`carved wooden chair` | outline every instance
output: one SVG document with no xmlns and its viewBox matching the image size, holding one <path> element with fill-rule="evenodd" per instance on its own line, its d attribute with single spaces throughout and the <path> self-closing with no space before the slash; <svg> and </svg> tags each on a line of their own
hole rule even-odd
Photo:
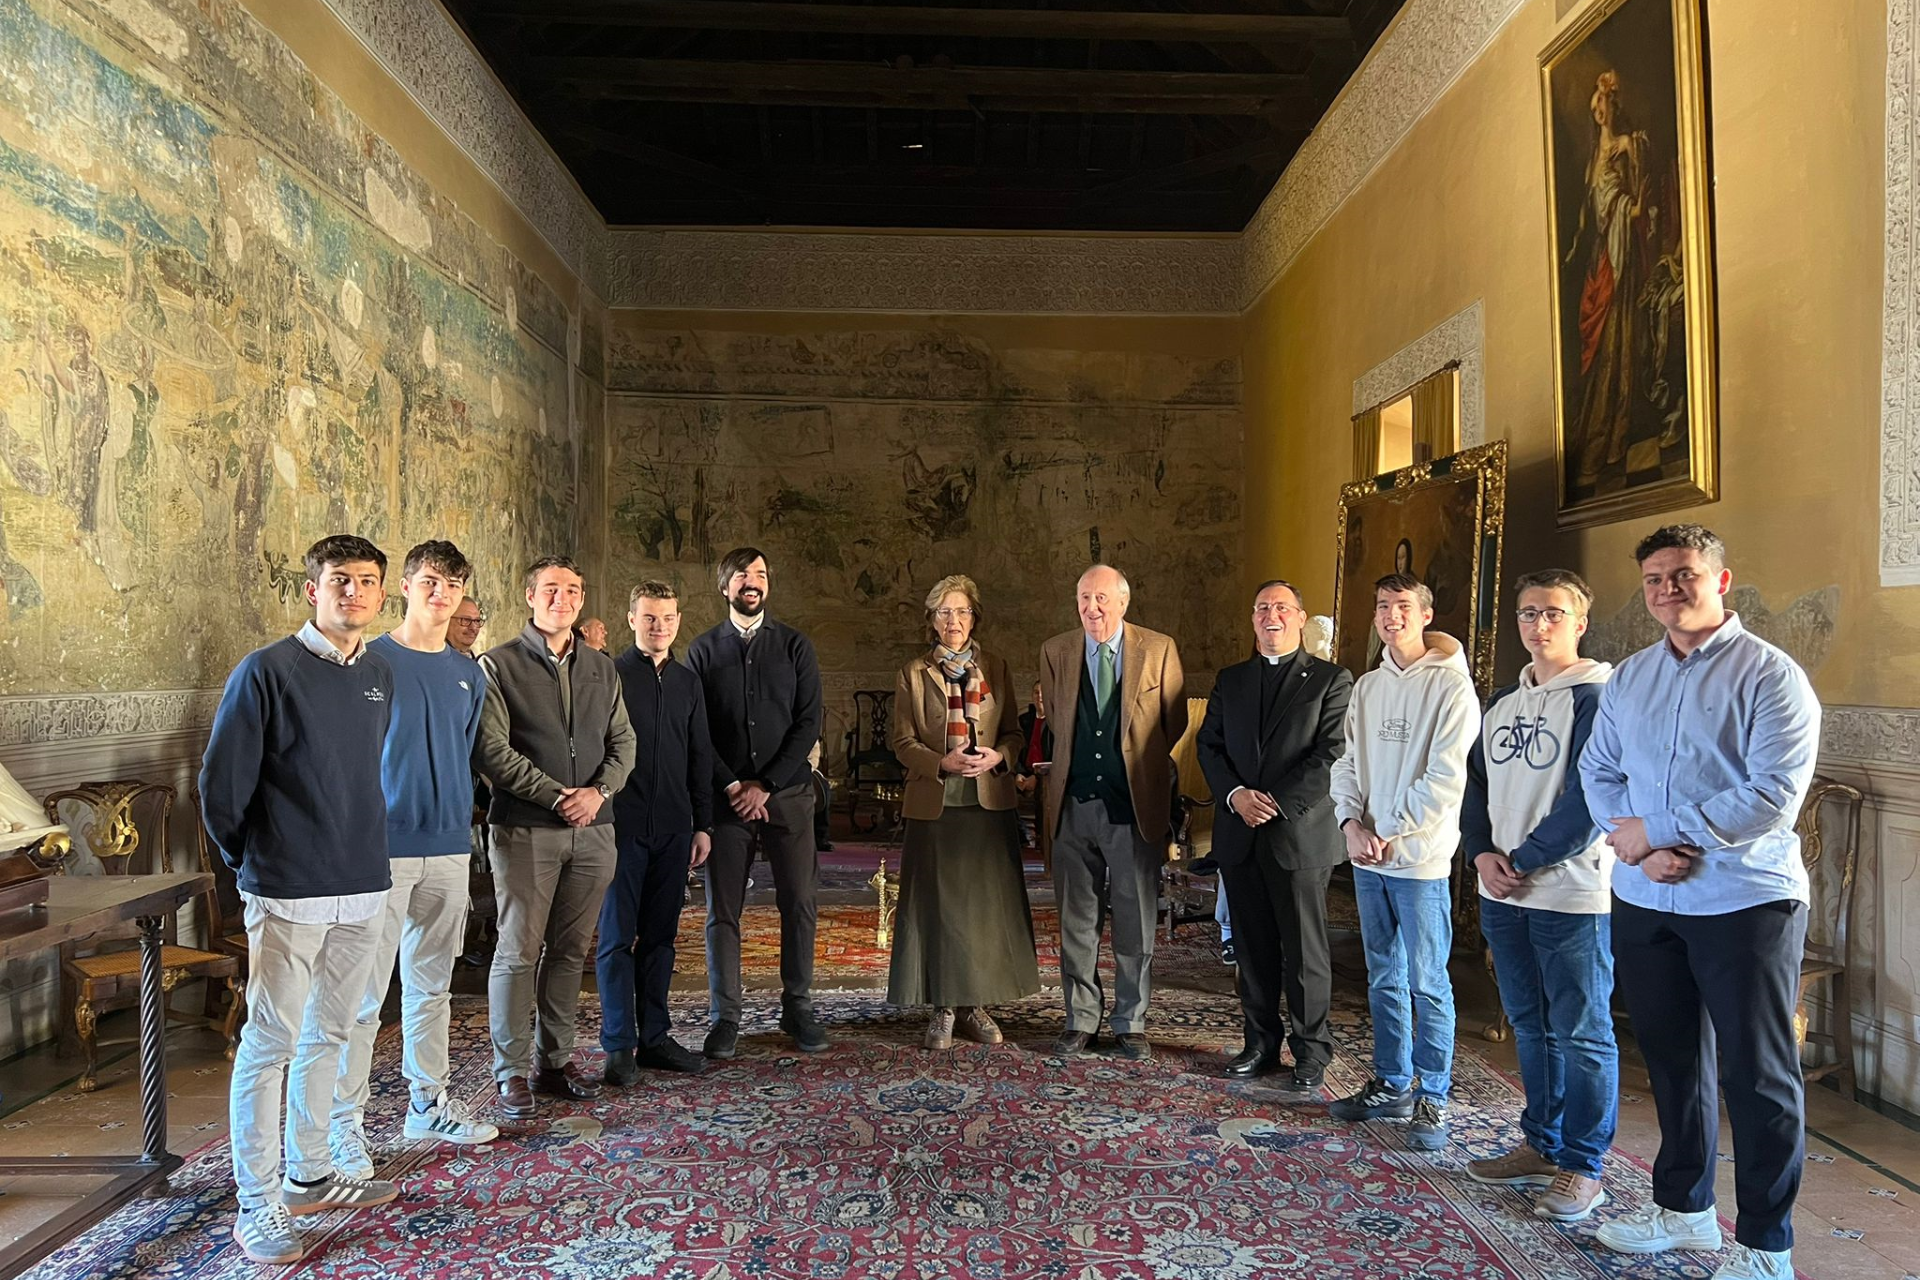
<svg viewBox="0 0 1920 1280">
<path fill-rule="evenodd" d="M 48 794 L 43 802 L 50 821 L 59 821 L 62 804 L 83 806 L 89 818 L 78 827 L 86 846 L 107 875 L 170 873 L 173 869 L 169 836 L 175 789 L 164 784 L 120 780 L 88 783 Z M 87 954 L 71 943 L 60 948 L 63 994 L 73 1016 L 72 1031 L 85 1058 L 78 1089 L 84 1093 L 97 1087 L 98 1050 L 97 1023 L 100 1013 L 138 1003 L 141 954 L 136 946 L 115 946 L 123 939 L 110 939 Z M 217 995 L 216 981 L 237 994 L 235 958 L 217 950 L 179 945 L 177 917 L 167 918 L 161 957 L 163 991 L 169 994 L 185 979 L 207 978 L 210 1004 Z M 226 1033 L 231 1057 L 233 1013 L 223 1023 L 210 1015 L 190 1015 L 168 1007 L 167 1017 L 220 1027 Z M 211 892 L 195 899 L 203 930 L 212 924 Z M 149 818 L 144 832 L 135 815 L 142 812 Z"/>
<path fill-rule="evenodd" d="M 898 827 L 897 809 L 890 809 L 887 802 L 898 797 L 890 794 L 902 787 L 906 775 L 889 744 L 894 690 L 861 690 L 853 692 L 854 711 L 846 739 L 846 793 L 848 816 L 856 834 L 874 833 L 883 823 Z M 863 801 L 879 802 L 879 812 L 863 827 L 858 816 Z"/>
<path fill-rule="evenodd" d="M 231 1061 L 237 1046 L 238 1027 L 245 1017 L 245 991 L 249 973 L 249 940 L 244 925 L 244 906 L 237 884 L 237 877 L 218 852 L 207 833 L 204 823 L 201 793 L 196 783 L 189 791 L 196 820 L 196 850 L 198 870 L 213 876 L 214 888 L 203 900 L 204 942 L 207 950 L 234 958 L 238 970 L 227 986 L 232 998 L 222 1025 L 228 1040 L 227 1056 Z M 209 982 L 205 1014 L 211 1019 L 219 1006 L 221 993 Z"/>
<path fill-rule="evenodd" d="M 1834 1074 L 1843 1097 L 1854 1098 L 1856 1082 L 1851 1024 L 1850 929 L 1859 848 L 1863 793 L 1852 786 L 1817 776 L 1804 801 L 1796 824 L 1803 859 L 1812 887 L 1807 939 L 1799 979 L 1794 1020 L 1797 1044 L 1829 1047 L 1833 1060 L 1802 1068 L 1804 1079 L 1810 1082 Z M 1805 999 L 1811 987 L 1821 982 L 1828 983 L 1828 1030 L 1816 1031 L 1811 1026 Z M 1825 819 L 1838 814 L 1839 847 L 1833 847 L 1834 828 Z"/>
<path fill-rule="evenodd" d="M 1192 863 L 1211 854 L 1216 801 L 1197 760 L 1197 734 L 1204 719 L 1208 700 L 1202 696 L 1187 698 L 1188 726 L 1172 750 L 1175 779 L 1172 838 L 1168 861 L 1163 871 L 1158 911 L 1161 933 L 1170 941 L 1177 925 L 1214 920 L 1214 895 L 1225 891 L 1216 873 L 1194 872 Z M 1209 894 L 1199 883 L 1200 875 L 1213 875 L 1214 887 Z"/>
</svg>

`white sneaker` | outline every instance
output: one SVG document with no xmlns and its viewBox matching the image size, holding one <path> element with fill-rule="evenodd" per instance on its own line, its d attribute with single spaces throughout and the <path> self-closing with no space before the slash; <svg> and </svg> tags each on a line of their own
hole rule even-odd
<svg viewBox="0 0 1920 1280">
<path fill-rule="evenodd" d="M 1601 1225 L 1595 1234 L 1600 1243 L 1617 1252 L 1640 1255 L 1652 1254 L 1674 1249 L 1718 1251 L 1724 1241 L 1713 1208 L 1687 1213 L 1666 1210 L 1651 1202 L 1623 1216 Z"/>
<path fill-rule="evenodd" d="M 404 1123 L 404 1136 L 411 1140 L 435 1141 L 463 1145 L 491 1143 L 499 1138 L 499 1129 L 492 1124 L 477 1120 L 468 1115 L 461 1106 L 442 1090 L 427 1111 L 422 1112 L 410 1105 Z"/>
<path fill-rule="evenodd" d="M 1775 1252 L 1757 1250 L 1735 1243 L 1733 1255 L 1714 1272 L 1713 1280 L 1793 1280 L 1793 1270 L 1790 1250 Z"/>
<path fill-rule="evenodd" d="M 329 1151 L 335 1170 L 344 1176 L 359 1180 L 370 1179 L 375 1171 L 375 1164 L 361 1124 L 357 1121 L 336 1128 L 329 1133 Z"/>
<path fill-rule="evenodd" d="M 239 1211 L 232 1229 L 232 1237 L 249 1259 L 256 1263 L 270 1265 L 282 1265 L 299 1261 L 304 1255 L 304 1245 L 285 1205 L 275 1202 L 250 1211 Z"/>
</svg>

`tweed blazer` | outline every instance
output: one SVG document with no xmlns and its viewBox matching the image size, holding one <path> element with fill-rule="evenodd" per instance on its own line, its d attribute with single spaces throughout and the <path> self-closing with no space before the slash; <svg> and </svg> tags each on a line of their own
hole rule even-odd
<svg viewBox="0 0 1920 1280">
<path fill-rule="evenodd" d="M 930 652 L 906 662 L 898 671 L 892 707 L 890 745 L 907 774 L 902 812 L 908 819 L 935 820 L 943 813 L 945 789 L 939 763 L 945 754 L 949 685 Z M 977 724 L 977 743 L 1000 750 L 1003 758 L 995 768 L 977 778 L 980 807 L 990 810 L 1014 809 L 1017 799 L 1013 768 L 1023 747 L 1010 670 L 1005 660 L 976 645 L 975 659 L 994 698 Z"/>
<path fill-rule="evenodd" d="M 1173 638 L 1127 621 L 1124 626 L 1119 679 L 1121 749 L 1139 834 L 1151 843 L 1165 842 L 1170 832 L 1173 783 L 1172 749 L 1186 729 L 1188 718 L 1182 665 Z M 1053 741 L 1052 764 L 1046 780 L 1047 820 L 1056 831 L 1063 807 L 1074 741 L 1082 673 L 1085 669 L 1086 633 L 1077 630 L 1054 636 L 1042 645 L 1040 678 Z"/>
</svg>

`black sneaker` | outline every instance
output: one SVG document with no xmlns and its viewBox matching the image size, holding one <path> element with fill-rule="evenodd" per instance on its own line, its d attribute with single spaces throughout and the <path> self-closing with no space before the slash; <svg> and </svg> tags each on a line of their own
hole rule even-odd
<svg viewBox="0 0 1920 1280">
<path fill-rule="evenodd" d="M 790 1036 L 798 1049 L 808 1053 L 818 1053 L 828 1048 L 829 1042 L 826 1032 L 810 1010 L 794 1009 L 783 1013 L 779 1024 L 780 1030 Z"/>
<path fill-rule="evenodd" d="M 614 1051 L 608 1054 L 601 1083 L 608 1086 L 619 1087 L 631 1086 L 639 1081 L 640 1073 L 635 1062 L 635 1051 L 622 1049 Z"/>
<path fill-rule="evenodd" d="M 1408 1144 L 1415 1149 L 1425 1151 L 1438 1151 L 1446 1146 L 1449 1136 L 1446 1101 L 1423 1096 L 1418 1099 L 1414 1107 L 1408 1133 Z"/>
<path fill-rule="evenodd" d="M 716 1060 L 728 1060 L 736 1057 L 739 1033 L 739 1023 L 730 1019 L 723 1019 L 714 1025 L 705 1039 L 702 1052 L 706 1058 Z"/>
<path fill-rule="evenodd" d="M 681 1045 L 669 1036 L 654 1044 L 643 1046 L 632 1052 L 631 1059 L 637 1067 L 680 1073 L 698 1073 L 704 1068 L 704 1058 Z"/>
<path fill-rule="evenodd" d="M 1360 1121 L 1384 1117 L 1405 1118 L 1412 1115 L 1414 1110 L 1414 1095 L 1411 1087 L 1397 1091 L 1381 1079 L 1372 1079 L 1357 1092 L 1349 1097 L 1335 1100 L 1329 1106 L 1329 1113 L 1334 1118 L 1345 1121 Z"/>
</svg>

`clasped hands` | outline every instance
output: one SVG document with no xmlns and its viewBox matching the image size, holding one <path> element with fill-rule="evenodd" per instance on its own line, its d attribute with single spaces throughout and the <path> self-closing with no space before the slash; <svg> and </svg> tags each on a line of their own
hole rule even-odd
<svg viewBox="0 0 1920 1280">
<path fill-rule="evenodd" d="M 1277 803 L 1269 793 L 1242 786 L 1232 794 L 1229 803 L 1234 812 L 1248 827 L 1257 827 L 1279 816 L 1280 812 Z"/>
<path fill-rule="evenodd" d="M 1358 819 L 1349 819 L 1342 827 L 1349 859 L 1357 865 L 1368 866 L 1384 863 L 1389 855 L 1390 839 L 1382 837 Z"/>
<path fill-rule="evenodd" d="M 1637 817 L 1614 817 L 1615 829 L 1605 838 L 1619 860 L 1629 866 L 1638 866 L 1647 878 L 1658 884 L 1675 884 L 1685 879 L 1693 870 L 1695 859 L 1702 855 L 1699 850 L 1688 846 L 1669 848 L 1654 848 L 1648 840 L 1643 820 Z"/>
<path fill-rule="evenodd" d="M 771 794 L 769 788 L 757 781 L 747 780 L 731 784 L 726 791 L 730 806 L 738 818 L 744 822 L 763 820 L 768 817 L 767 803 Z"/>
<path fill-rule="evenodd" d="M 554 808 L 570 826 L 583 827 L 593 824 L 605 800 L 596 786 L 562 787 L 561 798 Z"/>
<path fill-rule="evenodd" d="M 943 775 L 976 778 L 996 768 L 1003 758 L 1002 753 L 992 748 L 979 748 L 972 752 L 956 747 L 941 758 L 940 768 Z"/>
</svg>

